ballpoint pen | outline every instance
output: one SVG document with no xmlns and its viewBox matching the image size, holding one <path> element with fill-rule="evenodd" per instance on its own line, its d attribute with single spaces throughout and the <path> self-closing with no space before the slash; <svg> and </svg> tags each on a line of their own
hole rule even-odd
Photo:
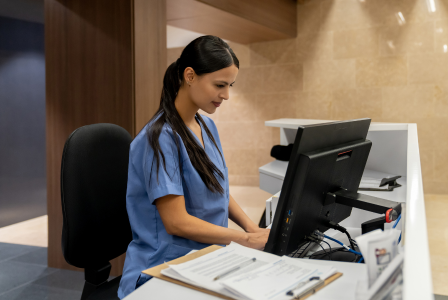
<svg viewBox="0 0 448 300">
<path fill-rule="evenodd" d="M 292 297 L 293 295 L 293 299 L 300 299 L 305 296 L 312 292 L 314 293 L 316 289 L 324 285 L 325 281 L 320 279 L 320 277 L 312 277 L 308 280 L 303 282 L 301 282 L 298 284 L 292 289 L 285 294 Z M 309 287 L 303 291 L 297 294 L 294 293 L 294 290 L 296 290 L 304 286 L 315 279 L 317 281 Z"/>
<path fill-rule="evenodd" d="M 249 264 L 250 264 L 256 261 L 256 258 L 253 258 L 249 260 L 221 274 L 217 276 L 213 279 L 215 281 L 224 277 L 231 273 L 232 273 L 244 267 Z"/>
</svg>

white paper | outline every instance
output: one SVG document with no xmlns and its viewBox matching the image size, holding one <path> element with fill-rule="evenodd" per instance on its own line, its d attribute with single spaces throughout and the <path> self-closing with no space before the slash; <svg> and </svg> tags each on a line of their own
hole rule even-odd
<svg viewBox="0 0 448 300">
<path fill-rule="evenodd" d="M 196 286 L 205 288 L 231 297 L 235 297 L 235 295 L 223 287 L 220 283 L 221 280 L 214 280 L 215 277 L 226 272 L 228 270 L 255 257 L 256 261 L 237 271 L 230 274 L 222 279 L 230 278 L 261 267 L 269 263 L 279 259 L 279 257 L 271 254 L 245 247 L 235 243 L 232 243 L 228 246 L 187 262 L 177 265 L 171 265 L 169 269 L 162 270 L 163 275 L 186 282 Z"/>
<path fill-rule="evenodd" d="M 236 294 L 240 294 L 249 299 L 257 300 L 286 299 L 291 299 L 292 297 L 285 294 L 295 287 L 301 282 L 308 281 L 310 277 L 317 276 L 324 280 L 336 272 L 331 266 L 323 266 L 306 263 L 301 260 L 284 256 L 276 262 L 267 265 L 254 271 L 229 278 L 222 281 L 224 286 Z M 316 282 L 312 281 L 298 289 L 293 291 L 298 294 Z"/>
<path fill-rule="evenodd" d="M 364 258 L 367 267 L 369 284 L 370 289 L 377 279 L 395 257 L 398 253 L 398 238 L 400 234 L 400 231 L 396 229 L 383 230 L 376 230 L 360 236 L 355 239 Z"/>
<path fill-rule="evenodd" d="M 291 299 L 291 296 L 286 296 L 286 292 L 296 286 L 300 281 L 307 280 L 313 276 L 319 276 L 324 280 L 336 272 L 333 268 L 308 263 L 301 260 L 288 257 L 282 257 L 245 247 L 232 242 L 230 245 L 190 261 L 177 265 L 172 265 L 167 269 L 162 270 L 162 274 L 169 277 L 237 299 L 279 299 Z M 217 280 L 213 280 L 219 275 L 222 275 L 238 266 L 243 267 Z M 255 262 L 247 263 L 255 257 Z M 269 296 L 265 298 L 259 296 L 263 294 Z M 308 284 L 301 289 L 308 288 Z"/>
<path fill-rule="evenodd" d="M 358 282 L 355 297 L 358 300 L 375 300 L 384 299 L 395 300 L 402 299 L 402 292 L 403 276 L 402 271 L 404 254 L 398 254 L 376 280 L 372 287 L 368 288 L 368 280 Z"/>
</svg>

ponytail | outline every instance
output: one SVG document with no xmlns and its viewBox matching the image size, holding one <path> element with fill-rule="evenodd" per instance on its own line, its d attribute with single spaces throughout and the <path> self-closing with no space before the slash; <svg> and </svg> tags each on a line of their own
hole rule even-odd
<svg viewBox="0 0 448 300">
<path fill-rule="evenodd" d="M 176 145 L 178 154 L 180 171 L 183 171 L 180 152 L 180 138 L 184 144 L 191 162 L 206 186 L 211 192 L 224 194 L 224 190 L 217 178 L 218 176 L 224 179 L 224 175 L 213 163 L 209 158 L 204 149 L 197 141 L 184 122 L 178 112 L 175 106 L 175 100 L 178 92 L 183 82 L 183 72 L 187 67 L 191 67 L 198 76 L 204 74 L 214 72 L 232 65 L 239 67 L 239 62 L 232 50 L 224 41 L 217 37 L 211 36 L 202 36 L 191 42 L 183 51 L 180 58 L 171 64 L 167 69 L 164 77 L 160 105 L 158 110 L 148 123 L 153 123 L 149 126 L 147 126 L 146 133 L 149 144 L 154 151 L 154 156 L 158 175 L 160 164 L 160 157 L 165 171 L 167 172 L 166 168 L 165 157 L 160 147 L 159 141 L 159 137 L 165 123 L 169 125 L 174 133 L 173 138 Z M 196 116 L 207 135 L 223 158 L 222 154 L 218 147 L 214 138 L 201 116 L 196 112 Z"/>
</svg>

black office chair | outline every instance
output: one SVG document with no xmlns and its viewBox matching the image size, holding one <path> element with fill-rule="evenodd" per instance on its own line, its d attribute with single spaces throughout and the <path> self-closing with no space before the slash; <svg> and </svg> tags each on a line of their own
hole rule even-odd
<svg viewBox="0 0 448 300">
<path fill-rule="evenodd" d="M 81 127 L 75 130 L 66 141 L 63 153 L 61 172 L 61 196 L 63 215 L 62 248 L 65 260 L 71 265 L 85 269 L 85 285 L 82 293 L 81 300 L 118 299 L 117 292 L 121 275 L 108 282 L 111 266 L 109 261 L 119 256 L 125 252 L 132 238 L 126 207 L 126 197 L 129 149 L 132 138 L 127 131 L 119 126 L 111 124 L 95 124 Z"/>
</svg>

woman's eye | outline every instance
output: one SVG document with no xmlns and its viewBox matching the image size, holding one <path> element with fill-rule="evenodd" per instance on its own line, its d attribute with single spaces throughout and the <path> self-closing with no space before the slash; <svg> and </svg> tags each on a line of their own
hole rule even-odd
<svg viewBox="0 0 448 300">
<path fill-rule="evenodd" d="M 217 85 L 218 88 L 223 88 L 225 86 L 223 85 Z"/>
</svg>

